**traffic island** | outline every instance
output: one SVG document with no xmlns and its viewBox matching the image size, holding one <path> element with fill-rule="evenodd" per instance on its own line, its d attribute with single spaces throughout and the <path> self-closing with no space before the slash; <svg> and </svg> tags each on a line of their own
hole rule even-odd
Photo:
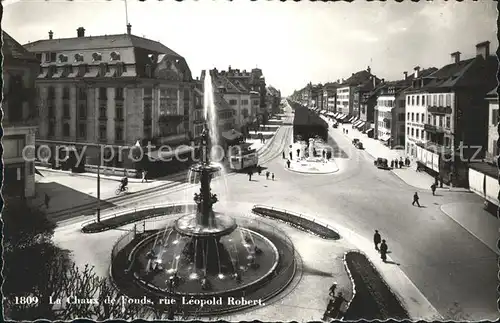
<svg viewBox="0 0 500 323">
<path fill-rule="evenodd" d="M 279 221 L 284 222 L 296 228 L 313 234 L 325 239 L 337 240 L 340 239 L 340 235 L 335 231 L 327 225 L 322 224 L 317 222 L 318 221 L 308 219 L 299 214 L 296 214 L 290 211 L 272 208 L 273 207 L 258 206 L 254 206 L 251 211 L 255 214 L 273 219 Z"/>
<path fill-rule="evenodd" d="M 132 223 L 155 217 L 165 216 L 170 214 L 174 215 L 189 212 L 194 210 L 195 206 L 194 204 L 177 204 L 157 207 L 150 208 L 129 210 L 98 222 L 94 222 L 84 225 L 81 230 L 84 233 L 97 233 L 113 229 Z"/>
<path fill-rule="evenodd" d="M 364 254 L 353 251 L 346 254 L 344 259 L 347 270 L 350 274 L 352 280 L 354 292 L 354 296 L 345 313 L 343 319 L 348 321 L 363 320 L 409 320 L 410 317 L 407 311 L 385 282 L 373 265 Z"/>
</svg>

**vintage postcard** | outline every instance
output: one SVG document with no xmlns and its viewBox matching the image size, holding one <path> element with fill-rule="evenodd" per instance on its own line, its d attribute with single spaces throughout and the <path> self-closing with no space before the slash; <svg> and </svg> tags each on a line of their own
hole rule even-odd
<svg viewBox="0 0 500 323">
<path fill-rule="evenodd" d="M 497 10 L 495 1 L 348 2 L 238 1 L 4 0 L 2 21 L 3 271 L 3 313 L 5 320 L 126 320 L 325 321 L 344 320 L 481 321 L 498 319 L 499 279 L 499 112 L 497 88 Z"/>
</svg>

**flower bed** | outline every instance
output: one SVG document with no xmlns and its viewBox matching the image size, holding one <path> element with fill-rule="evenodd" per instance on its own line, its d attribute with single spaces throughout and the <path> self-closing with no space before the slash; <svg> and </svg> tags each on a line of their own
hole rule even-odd
<svg viewBox="0 0 500 323">
<path fill-rule="evenodd" d="M 397 297 L 392 292 L 378 272 L 364 254 L 357 252 L 348 252 L 345 257 L 346 265 L 351 273 L 355 288 L 355 296 L 346 312 L 344 316 L 344 320 L 385 320 L 389 319 L 396 320 L 410 320 L 409 315 Z"/>
<path fill-rule="evenodd" d="M 125 213 L 112 218 L 108 218 L 99 222 L 94 222 L 86 225 L 82 227 L 81 231 L 85 233 L 95 233 L 117 228 L 118 227 L 135 222 L 150 218 L 172 214 L 178 214 L 183 212 L 187 210 L 193 210 L 195 205 L 189 204 L 182 204 L 180 205 L 172 205 L 155 208 L 136 210 L 134 210 L 129 213 Z"/>
<path fill-rule="evenodd" d="M 329 239 L 336 240 L 340 239 L 340 235 L 335 231 L 321 224 L 302 217 L 294 214 L 289 213 L 284 210 L 279 210 L 257 206 L 252 208 L 252 212 L 262 216 L 271 218 L 275 220 L 282 221 L 299 229 L 305 231 L 309 232 L 318 236 L 324 239 Z"/>
</svg>

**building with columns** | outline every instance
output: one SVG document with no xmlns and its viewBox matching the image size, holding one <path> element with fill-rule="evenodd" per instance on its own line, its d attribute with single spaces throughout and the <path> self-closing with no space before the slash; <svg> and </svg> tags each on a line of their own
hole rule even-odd
<svg viewBox="0 0 500 323">
<path fill-rule="evenodd" d="M 40 121 L 37 145 L 47 145 L 54 154 L 57 145 L 68 146 L 85 157 L 81 162 L 97 164 L 99 159 L 99 145 L 106 145 L 103 158 L 110 161 L 105 163 L 109 166 L 133 168 L 134 164 L 129 149 L 138 143 L 143 146 L 150 142 L 153 146 L 166 145 L 173 146 L 189 142 L 193 137 L 194 123 L 189 121 L 192 114 L 195 84 L 192 79 L 191 72 L 184 58 L 161 43 L 133 35 L 130 23 L 125 34 L 97 36 L 86 36 L 84 27 L 77 28 L 76 37 L 59 39 L 54 38 L 54 33 L 50 30 L 48 39 L 42 39 L 23 46 L 36 56 L 39 62 L 39 70 L 36 82 L 40 103 Z M 74 162 L 68 162 L 65 167 L 74 168 Z"/>
<path fill-rule="evenodd" d="M 30 146 L 34 148 L 36 135 L 39 122 L 37 107 L 37 100 L 35 84 L 35 79 L 39 70 L 39 64 L 37 58 L 26 50 L 6 32 L 2 30 L 3 42 L 2 52 L 3 56 L 3 100 L 2 105 L 3 117 L 2 121 L 3 131 L 2 143 L 3 147 L 3 162 L 4 166 L 2 195 L 5 201 L 31 198 L 35 196 L 35 167 L 34 163 L 35 153 L 34 149 L 29 149 Z"/>
</svg>

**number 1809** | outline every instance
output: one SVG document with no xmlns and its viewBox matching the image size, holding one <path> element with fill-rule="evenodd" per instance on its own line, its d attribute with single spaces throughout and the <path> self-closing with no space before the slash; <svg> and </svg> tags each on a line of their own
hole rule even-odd
<svg viewBox="0 0 500 323">
<path fill-rule="evenodd" d="M 29 305 L 33 304 L 37 304 L 39 301 L 38 297 L 36 296 L 31 296 L 23 297 L 25 296 L 17 297 L 17 296 L 14 298 L 15 304 Z"/>
</svg>

